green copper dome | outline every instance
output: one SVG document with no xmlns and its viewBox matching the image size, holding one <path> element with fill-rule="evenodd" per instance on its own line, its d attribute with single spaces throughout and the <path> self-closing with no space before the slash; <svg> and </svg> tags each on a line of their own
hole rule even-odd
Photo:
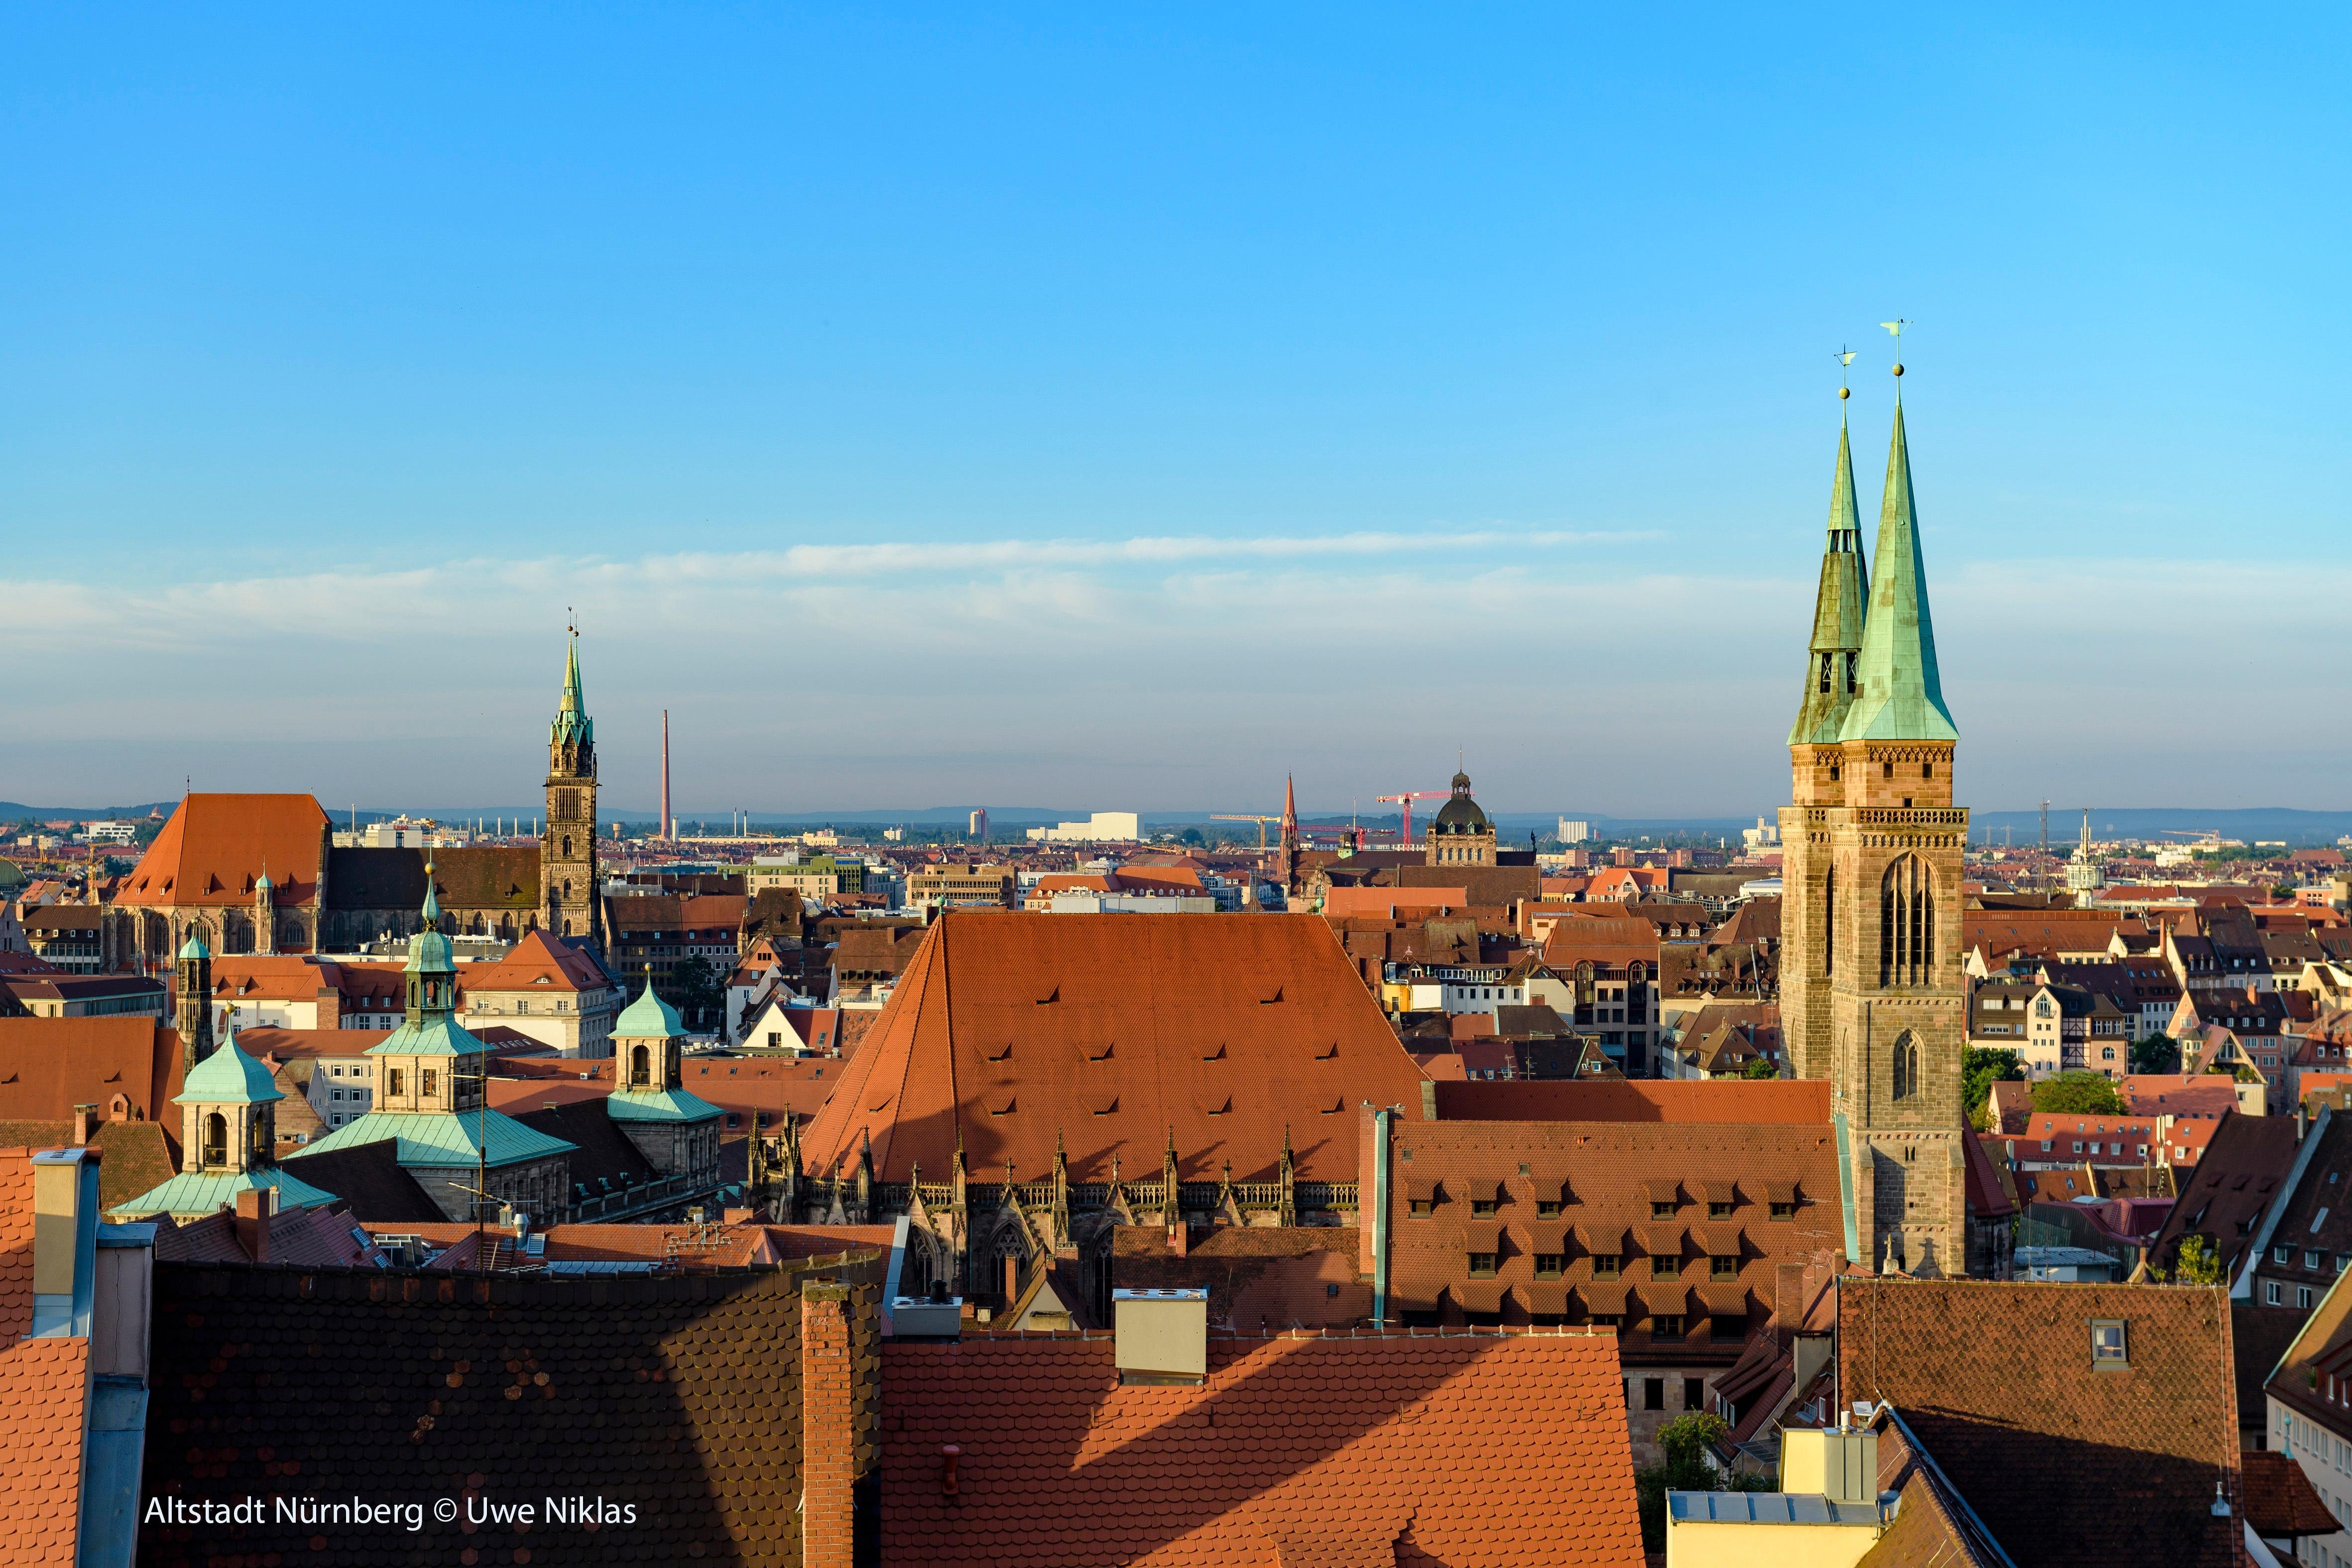
<svg viewBox="0 0 2352 1568">
<path fill-rule="evenodd" d="M 186 1074 L 182 1092 L 173 1098 L 175 1104 L 250 1104 L 273 1102 L 283 1099 L 268 1068 L 242 1051 L 232 1028 L 227 1042 Z"/>
<path fill-rule="evenodd" d="M 655 994 L 648 973 L 644 992 L 619 1015 L 612 1029 L 613 1037 L 635 1038 L 683 1037 L 688 1033 L 677 1012 Z"/>
<path fill-rule="evenodd" d="M 188 938 L 177 953 L 180 959 L 208 959 L 210 955 L 202 939 L 200 929 L 192 927 Z"/>
</svg>

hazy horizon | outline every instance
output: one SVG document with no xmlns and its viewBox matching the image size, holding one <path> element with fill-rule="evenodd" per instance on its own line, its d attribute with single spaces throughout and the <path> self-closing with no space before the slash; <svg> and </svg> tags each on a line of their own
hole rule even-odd
<svg viewBox="0 0 2352 1568">
<path fill-rule="evenodd" d="M 16 590 L 0 630 L 14 678 L 0 798 L 38 803 L 159 800 L 197 788 L 309 790 L 322 799 L 535 798 L 572 613 L 610 799 L 652 802 L 665 706 L 681 816 L 814 812 L 842 799 L 1082 799 L 1106 809 L 1276 809 L 1285 773 L 1317 804 L 1444 786 L 1459 753 L 1491 810 L 1746 818 L 1788 799 L 1787 757 L 1839 425 L 1837 348 L 1853 348 L 1853 442 L 1867 533 L 1885 460 L 1895 316 L 1929 584 L 1964 804 L 2152 797 L 2184 807 L 2352 805 L 2352 739 L 2324 715 L 2352 642 L 2342 354 L 2342 182 L 2344 16 L 1753 16 L 1363 14 L 484 14 L 449 9 L 380 14 L 24 13 L 1 68 L 15 153 L 0 170 L 0 489 Z"/>
</svg>

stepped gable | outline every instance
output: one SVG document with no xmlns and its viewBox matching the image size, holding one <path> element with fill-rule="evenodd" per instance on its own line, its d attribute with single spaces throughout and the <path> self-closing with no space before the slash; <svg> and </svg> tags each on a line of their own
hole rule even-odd
<svg viewBox="0 0 2352 1568">
<path fill-rule="evenodd" d="M 2012 1283 L 1864 1276 L 1841 1281 L 1837 1341 L 1841 1399 L 1888 1404 L 1990 1534 L 2021 1561 L 2050 1561 L 2054 1552 L 2086 1568 L 2136 1568 L 2153 1563 L 2216 1568 L 2242 1562 L 2238 1416 L 2227 1296 L 2221 1288 Z M 2107 1369 L 2094 1365 L 2092 1321 L 2123 1321 L 2127 1365 Z M 2217 1481 L 2231 1513 L 2214 1516 Z"/>
<path fill-rule="evenodd" d="M 974 1180 L 1000 1180 L 1008 1158 L 1022 1179 L 1042 1177 L 1052 1166 L 1059 1135 L 1073 1181 L 1106 1180 L 1114 1152 L 1129 1177 L 1158 1169 L 1171 1130 L 1182 1180 L 1218 1180 L 1229 1158 L 1234 1181 L 1274 1180 L 1287 1126 L 1299 1180 L 1351 1181 L 1358 1177 L 1354 1110 L 1362 1103 L 1419 1105 L 1423 1079 L 1319 916 L 1035 915 L 955 910 L 939 919 L 802 1143 L 811 1174 L 850 1173 L 869 1139 L 878 1180 L 902 1183 L 918 1163 L 931 1181 L 948 1177 L 960 1142 Z"/>
<path fill-rule="evenodd" d="M 76 1104 L 93 1104 L 101 1119 L 112 1118 L 120 1096 L 126 1118 L 179 1125 L 180 1112 L 169 1103 L 182 1089 L 179 1035 L 145 1016 L 0 1019 L 0 1119 L 38 1121 L 70 1119 Z"/>
<path fill-rule="evenodd" d="M 1120 1386 L 1109 1334 L 968 1338 L 955 1344 L 887 1341 L 882 1349 L 881 1557 L 884 1562 L 1004 1565 L 1446 1563 L 1457 1568 L 1538 1568 L 1570 1564 L 1639 1564 L 1642 1553 L 1614 1338 L 1571 1331 L 1497 1335 L 1209 1337 L 1203 1387 Z M 942 1496 L 940 1447 L 960 1447 L 958 1495 Z"/>
<path fill-rule="evenodd" d="M 312 796 L 306 795 L 192 794 L 185 795 L 117 894 L 116 902 L 126 906 L 186 907 L 246 907 L 253 902 L 255 879 L 267 869 L 279 907 L 307 905 L 317 900 L 321 856 L 327 844 L 328 817 Z"/>
</svg>

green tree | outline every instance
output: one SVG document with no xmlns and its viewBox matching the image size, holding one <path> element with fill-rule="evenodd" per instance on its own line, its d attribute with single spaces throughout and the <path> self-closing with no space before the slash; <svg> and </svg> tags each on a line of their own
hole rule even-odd
<svg viewBox="0 0 2352 1568">
<path fill-rule="evenodd" d="M 724 1005 L 723 977 L 706 958 L 696 954 L 677 964 L 673 971 L 669 986 L 674 1005 L 678 1008 L 689 1028 L 703 1029 Z"/>
<path fill-rule="evenodd" d="M 1759 1491 L 1771 1489 L 1771 1480 L 1761 1477 L 1727 1478 L 1707 1457 L 1709 1448 L 1727 1436 L 1728 1427 L 1722 1418 L 1709 1412 L 1692 1412 L 1664 1424 L 1657 1434 L 1664 1462 L 1636 1468 L 1634 1475 L 1640 1520 L 1646 1552 L 1662 1552 L 1664 1549 L 1666 1493 L 1671 1490 L 1699 1491 Z"/>
<path fill-rule="evenodd" d="M 2130 1070 L 2136 1074 L 2174 1074 L 2181 1071 L 2181 1053 L 2177 1041 L 2160 1034 L 2149 1036 L 2133 1043 L 2129 1049 Z"/>
<path fill-rule="evenodd" d="M 2203 1236 L 2192 1235 L 2183 1240 L 2179 1249 L 2173 1278 L 2177 1283 L 2219 1286 L 2224 1281 L 2218 1252 Z"/>
<path fill-rule="evenodd" d="M 1178 837 L 1178 841 L 1185 845 L 1197 847 L 1205 845 L 1206 841 L 1200 829 L 1196 827 L 1187 827 Z"/>
<path fill-rule="evenodd" d="M 1996 1081 L 2022 1079 L 2025 1076 L 2019 1051 L 2002 1047 L 1964 1048 L 1963 1066 L 1963 1106 L 1973 1121 L 1985 1117 L 1991 1084 Z"/>
<path fill-rule="evenodd" d="M 1778 1078 L 1778 1068 L 1769 1058 L 1758 1057 L 1748 1062 L 1742 1070 L 1742 1078 L 1748 1079 L 1763 1079 Z"/>
<path fill-rule="evenodd" d="M 2115 1084 L 2099 1074 L 2078 1069 L 2065 1072 L 2034 1085 L 2031 1095 L 2034 1110 L 2076 1114 L 2125 1115 L 2126 1108 Z"/>
</svg>

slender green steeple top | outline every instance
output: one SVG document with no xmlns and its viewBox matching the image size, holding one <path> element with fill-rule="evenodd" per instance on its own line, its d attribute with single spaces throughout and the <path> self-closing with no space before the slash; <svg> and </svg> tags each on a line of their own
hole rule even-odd
<svg viewBox="0 0 2352 1568">
<path fill-rule="evenodd" d="M 1956 742 L 1958 734 L 1942 696 L 1918 531 L 1903 411 L 1897 400 L 1875 556 L 1877 567 L 1859 662 L 1858 689 L 1841 730 L 1842 741 L 1910 740 Z"/>
<path fill-rule="evenodd" d="M 551 741 L 559 744 L 593 742 L 593 721 L 586 713 L 577 652 L 577 637 L 575 629 L 571 634 L 568 645 L 565 681 L 558 714 L 551 727 Z"/>
<path fill-rule="evenodd" d="M 1867 565 L 1862 552 L 1848 431 L 1842 417 L 1840 438 L 1802 703 L 1787 742 L 1791 745 L 1836 742 L 1853 699 L 1868 595 Z"/>
</svg>

